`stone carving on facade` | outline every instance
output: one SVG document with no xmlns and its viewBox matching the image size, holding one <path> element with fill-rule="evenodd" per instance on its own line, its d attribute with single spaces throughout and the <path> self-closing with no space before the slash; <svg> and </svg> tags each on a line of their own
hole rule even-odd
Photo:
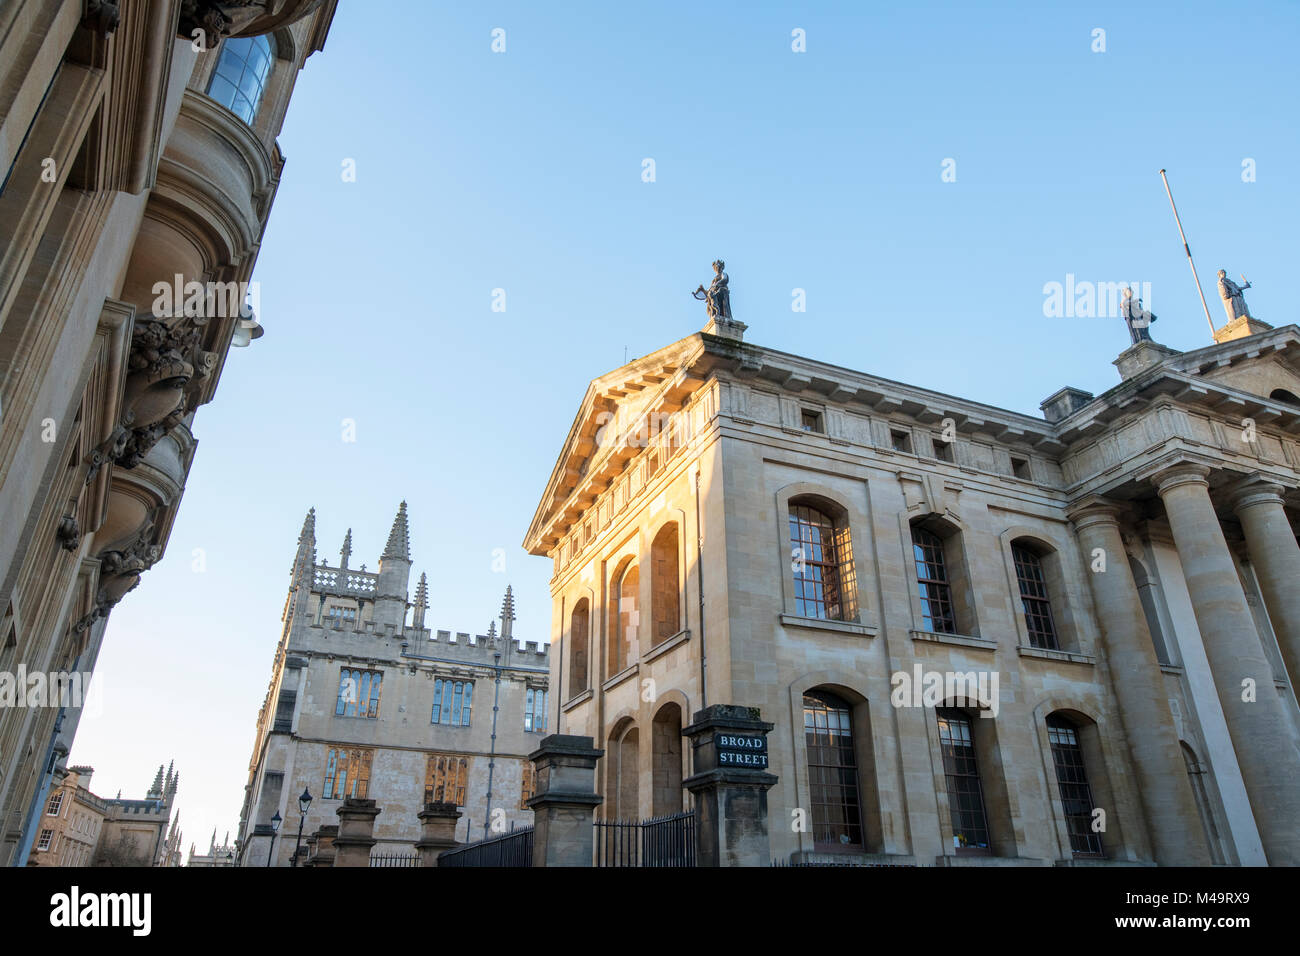
<svg viewBox="0 0 1300 956">
<path fill-rule="evenodd" d="M 711 320 L 732 321 L 729 297 L 729 280 L 725 270 L 725 261 L 717 260 L 712 263 L 715 275 L 708 289 L 701 284 L 692 294 L 695 299 L 705 301 L 708 316 Z"/>
<path fill-rule="evenodd" d="M 201 30 L 210 38 L 229 36 L 258 17 L 268 12 L 266 0 L 182 0 L 177 34 L 186 38 L 191 38 L 195 30 Z"/>
<path fill-rule="evenodd" d="M 127 432 L 112 438 L 111 459 L 124 468 L 134 468 L 161 439 L 187 415 L 198 388 L 216 366 L 217 355 L 202 349 L 200 328 L 184 320 L 170 326 L 154 318 L 138 321 L 133 331 L 123 418 Z"/>
<path fill-rule="evenodd" d="M 109 34 L 115 31 L 120 21 L 120 12 L 117 3 L 109 0 L 85 0 L 83 12 L 82 26 L 103 35 Z"/>
<path fill-rule="evenodd" d="M 65 514 L 61 520 L 55 533 L 61 545 L 67 551 L 76 551 L 80 545 L 82 534 L 75 514 Z"/>
<path fill-rule="evenodd" d="M 96 616 L 106 616 L 122 597 L 137 586 L 143 573 L 155 564 L 161 555 L 161 548 L 153 542 L 155 526 L 151 518 L 130 541 L 120 548 L 105 551 L 98 556 L 100 561 L 100 585 L 96 598 Z"/>
<path fill-rule="evenodd" d="M 1252 287 L 1250 282 L 1242 275 L 1242 286 L 1238 284 L 1226 276 L 1226 271 L 1221 268 L 1218 272 L 1218 290 L 1226 311 L 1229 322 L 1242 318 L 1249 318 L 1250 314 L 1244 299 L 1244 290 Z"/>
<path fill-rule="evenodd" d="M 1156 320 L 1157 316 L 1144 308 L 1140 297 L 1134 298 L 1131 288 L 1126 287 L 1122 292 L 1121 314 L 1128 326 L 1132 340 L 1133 346 L 1145 341 L 1152 341 L 1149 329 L 1150 324 Z"/>
</svg>

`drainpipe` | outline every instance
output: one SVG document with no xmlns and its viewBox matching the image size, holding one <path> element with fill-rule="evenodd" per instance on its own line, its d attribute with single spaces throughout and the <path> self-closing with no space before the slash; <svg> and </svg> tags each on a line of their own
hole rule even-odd
<svg viewBox="0 0 1300 956">
<path fill-rule="evenodd" d="M 484 826 L 484 839 L 488 839 L 490 816 L 491 818 L 493 783 L 497 729 L 497 721 L 499 706 L 499 690 L 501 675 L 500 661 L 501 655 L 499 651 L 494 653 L 494 668 L 495 672 L 494 687 L 494 698 L 488 782 Z"/>
</svg>

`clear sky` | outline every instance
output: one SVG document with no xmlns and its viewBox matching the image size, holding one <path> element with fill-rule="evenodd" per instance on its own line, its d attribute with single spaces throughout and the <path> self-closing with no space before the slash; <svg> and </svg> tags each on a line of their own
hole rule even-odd
<svg viewBox="0 0 1300 956">
<path fill-rule="evenodd" d="M 1295 223 L 1300 217 L 1295 51 L 1300 45 L 1300 7 L 1293 3 L 934 3 L 433 3 L 428 0 L 342 0 L 326 46 L 301 73 L 280 141 L 287 163 L 258 263 L 264 337 L 230 356 L 215 401 L 196 414 L 197 455 L 166 555 L 112 614 L 98 670 L 104 712 L 84 720 L 70 760 L 94 765 L 96 792 L 141 798 L 160 762 L 176 759 L 185 845 L 236 830 L 258 711 L 267 689 L 297 535 L 308 507 L 317 508 L 318 554 L 334 563 L 347 527 L 354 529 L 353 565 L 374 569 L 399 501 L 408 500 L 415 571 L 430 574 L 432 627 L 482 633 L 514 583 L 519 637 L 547 639 L 550 560 L 526 556 L 520 544 L 588 380 L 700 329 L 707 316 L 689 293 L 726 259 L 735 317 L 749 324 L 746 340 L 1030 414 L 1067 383 L 1099 393 L 1119 382 L 1111 362 L 1130 342 L 1121 318 L 1046 318 L 1047 282 L 1149 282 L 1154 339 L 1184 351 L 1211 343 L 1158 171 L 1166 167 L 1216 325 L 1225 318 L 1213 281 L 1218 268 L 1258 284 L 1245 295 L 1254 315 L 1277 326 L 1294 322 Z M 791 311 L 793 289 L 806 290 L 806 312 Z M 505 53 L 491 51 L 493 28 L 505 30 Z M 792 52 L 794 29 L 806 31 L 806 53 Z M 492 311 L 493 289 L 505 289 L 505 312 Z M 343 419 L 354 420 L 356 442 L 343 442 Z M 356 160 L 356 182 L 341 177 L 346 159 Z M 654 182 L 643 182 L 643 160 L 654 160 Z M 1243 160 L 1253 160 L 1255 182 L 1243 182 Z"/>
</svg>

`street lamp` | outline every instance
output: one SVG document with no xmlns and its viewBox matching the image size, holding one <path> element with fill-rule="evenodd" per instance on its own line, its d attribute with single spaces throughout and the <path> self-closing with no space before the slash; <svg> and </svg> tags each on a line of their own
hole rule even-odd
<svg viewBox="0 0 1300 956">
<path fill-rule="evenodd" d="M 305 787 L 298 800 L 300 809 L 300 822 L 297 841 L 291 865 L 295 867 L 297 866 L 305 816 L 308 811 L 313 798 L 309 791 L 309 789 Z"/>
<path fill-rule="evenodd" d="M 270 848 L 268 851 L 268 857 L 267 868 L 271 867 L 272 863 L 274 842 L 282 821 L 281 817 L 277 810 L 270 822 L 272 830 L 272 837 L 270 843 Z"/>
</svg>

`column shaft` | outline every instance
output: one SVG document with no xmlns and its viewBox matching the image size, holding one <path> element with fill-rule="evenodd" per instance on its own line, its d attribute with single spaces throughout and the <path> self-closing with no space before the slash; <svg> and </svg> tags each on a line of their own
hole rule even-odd
<svg viewBox="0 0 1300 956">
<path fill-rule="evenodd" d="M 1207 468 L 1181 464 L 1156 476 L 1219 698 L 1269 865 L 1300 866 L 1300 757 L 1273 684 L 1272 673 L 1208 490 Z M 1246 681 L 1253 681 L 1253 693 L 1248 693 Z"/>
<path fill-rule="evenodd" d="M 1300 680 L 1300 546 L 1285 512 L 1280 487 L 1255 485 L 1242 490 L 1234 499 L 1234 508 L 1243 528 L 1253 568 L 1279 645 L 1293 691 Z"/>
<path fill-rule="evenodd" d="M 1098 548 L 1105 554 L 1105 570 L 1090 573 L 1090 584 L 1120 716 L 1137 777 L 1139 796 L 1157 864 L 1176 866 L 1209 866 L 1210 856 L 1187 775 L 1160 668 L 1127 557 L 1115 510 L 1106 504 L 1092 504 L 1076 510 L 1071 516 L 1089 567 Z"/>
</svg>

